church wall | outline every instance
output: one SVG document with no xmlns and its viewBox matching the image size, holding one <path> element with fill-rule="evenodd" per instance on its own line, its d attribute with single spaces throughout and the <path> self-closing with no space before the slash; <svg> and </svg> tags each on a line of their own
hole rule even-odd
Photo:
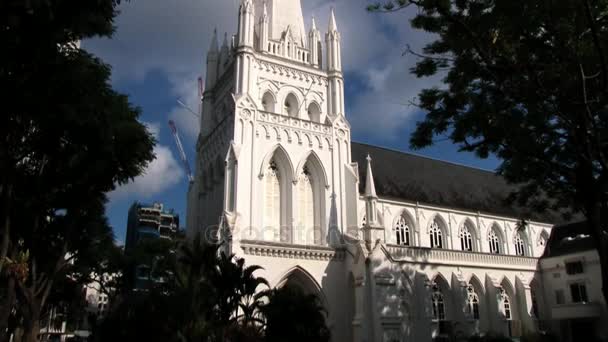
<svg viewBox="0 0 608 342">
<path fill-rule="evenodd" d="M 378 203 L 378 214 L 380 222 L 384 230 L 384 234 L 380 237 L 386 244 L 396 244 L 395 225 L 399 217 L 404 216 L 412 227 L 413 246 L 431 247 L 429 231 L 431 225 L 435 219 L 444 230 L 446 249 L 461 250 L 460 232 L 463 225 L 467 224 L 473 236 L 473 252 L 490 253 L 488 236 L 491 229 L 495 228 L 501 234 L 501 249 L 499 254 L 516 255 L 514 241 L 520 221 L 517 219 L 431 206 L 412 203 L 391 201 L 380 199 Z M 544 251 L 544 244 L 552 228 L 550 224 L 528 221 L 526 229 L 522 231 L 522 235 L 525 239 L 525 256 L 539 258 Z M 365 209 L 365 199 L 360 198 L 358 204 L 359 222 L 362 222 Z"/>
<path fill-rule="evenodd" d="M 443 336 L 439 327 L 439 322 L 433 319 L 433 312 L 431 299 L 434 282 L 440 285 L 445 301 L 445 320 L 449 322 L 450 336 L 469 336 L 476 333 L 486 333 L 491 332 L 509 335 L 509 324 L 520 325 L 522 331 L 533 331 L 537 328 L 531 314 L 530 289 L 528 284 L 535 276 L 535 267 L 523 267 L 507 270 L 496 268 L 491 265 L 484 267 L 471 267 L 463 263 L 459 265 L 443 265 L 439 263 L 431 263 L 424 260 L 413 260 L 406 262 L 397 262 L 390 260 L 389 253 L 379 246 L 373 253 L 371 265 L 372 269 L 374 290 L 371 301 L 375 307 L 375 314 L 378 318 L 373 340 L 382 341 L 398 340 L 409 341 L 427 341 L 434 337 Z M 468 293 L 467 288 L 470 283 L 479 297 L 480 318 L 475 320 L 467 310 L 466 302 Z M 512 320 L 519 323 L 511 323 L 506 318 L 498 298 L 503 287 L 511 298 Z"/>
<path fill-rule="evenodd" d="M 349 296 L 347 276 L 345 272 L 344 261 L 345 257 L 344 252 L 335 252 L 332 248 L 306 249 L 284 244 L 265 245 L 258 241 L 234 241 L 234 250 L 238 257 L 244 257 L 248 265 L 263 265 L 264 269 L 256 272 L 256 276 L 261 276 L 268 280 L 271 287 L 284 286 L 286 281 L 294 280 L 295 284 L 306 292 L 315 293 L 319 296 L 323 305 L 328 312 L 327 323 L 332 333 L 332 341 L 346 341 L 349 312 Z"/>
</svg>

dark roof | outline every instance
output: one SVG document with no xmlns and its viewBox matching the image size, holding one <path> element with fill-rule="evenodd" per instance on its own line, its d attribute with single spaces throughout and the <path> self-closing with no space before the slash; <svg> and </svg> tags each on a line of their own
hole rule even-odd
<svg viewBox="0 0 608 342">
<path fill-rule="evenodd" d="M 505 198 L 517 188 L 509 184 L 501 177 L 490 171 L 465 166 L 408 153 L 397 151 L 375 146 L 353 142 L 351 146 L 352 160 L 358 163 L 360 184 L 359 191 L 364 192 L 366 172 L 366 158 L 369 153 L 372 159 L 372 168 L 377 195 L 383 198 L 403 200 L 425 204 L 517 218 L 529 219 L 549 223 L 556 223 L 562 221 L 559 215 L 549 212 L 542 214 L 529 212 L 523 208 L 508 203 Z"/>
<path fill-rule="evenodd" d="M 594 241 L 590 235 L 590 229 L 586 221 L 582 221 L 573 223 L 556 226 L 553 228 L 543 255 L 543 257 L 551 257 L 590 250 L 592 250 L 596 248 Z"/>
</svg>

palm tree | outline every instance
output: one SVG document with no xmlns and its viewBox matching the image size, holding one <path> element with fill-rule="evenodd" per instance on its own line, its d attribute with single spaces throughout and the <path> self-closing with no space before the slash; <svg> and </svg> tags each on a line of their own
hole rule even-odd
<svg viewBox="0 0 608 342">
<path fill-rule="evenodd" d="M 261 277 L 256 277 L 253 273 L 264 268 L 255 265 L 245 267 L 245 260 L 241 258 L 235 258 L 233 254 L 228 256 L 222 253 L 218 259 L 211 281 L 216 291 L 216 321 L 225 323 L 224 328 L 237 324 L 242 327 L 255 330 L 261 321 L 258 316 L 258 310 L 262 303 L 265 293 L 264 291 L 258 291 L 260 286 L 269 287 L 267 280 Z"/>
</svg>

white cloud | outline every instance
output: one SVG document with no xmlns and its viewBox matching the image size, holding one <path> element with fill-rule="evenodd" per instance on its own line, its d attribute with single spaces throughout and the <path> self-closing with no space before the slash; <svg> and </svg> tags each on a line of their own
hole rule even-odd
<svg viewBox="0 0 608 342">
<path fill-rule="evenodd" d="M 113 201 L 132 196 L 142 200 L 148 199 L 153 196 L 161 193 L 181 181 L 184 175 L 181 165 L 174 156 L 170 148 L 163 145 L 156 145 L 154 149 L 154 153 L 156 157 L 148 166 L 144 173 L 127 184 L 119 187 L 109 194 L 109 198 Z M 150 123 L 144 122 L 148 130 L 157 138 L 160 132 L 160 123 Z"/>
<path fill-rule="evenodd" d="M 114 80 L 141 80 L 149 71 L 158 70 L 166 74 L 171 86 L 171 96 L 179 98 L 194 111 L 198 111 L 197 78 L 204 75 L 206 52 L 209 46 L 213 30 L 216 26 L 221 37 L 223 32 L 236 33 L 239 0 L 181 0 L 177 1 L 157 0 L 136 1 L 121 4 L 121 13 L 116 22 L 117 31 L 113 40 L 96 40 L 85 42 L 84 46 L 112 65 Z M 434 80 L 418 80 L 408 73 L 415 60 L 412 56 L 402 57 L 402 53 L 407 43 L 418 52 L 429 36 L 410 28 L 409 20 L 414 14 L 414 9 L 390 14 L 370 14 L 365 9 L 370 0 L 302 0 L 306 26 L 310 26 L 310 18 L 314 15 L 319 29 L 325 34 L 330 8 L 334 6 L 342 41 L 343 65 L 346 73 L 364 81 L 368 89 L 355 99 L 350 99 L 347 115 L 355 131 L 369 136 L 384 137 L 396 137 L 400 128 L 411 119 L 417 108 L 400 105 L 415 97 L 421 87 L 434 84 Z M 193 146 L 199 129 L 198 119 L 176 103 L 170 114 L 186 141 L 186 145 Z"/>
</svg>

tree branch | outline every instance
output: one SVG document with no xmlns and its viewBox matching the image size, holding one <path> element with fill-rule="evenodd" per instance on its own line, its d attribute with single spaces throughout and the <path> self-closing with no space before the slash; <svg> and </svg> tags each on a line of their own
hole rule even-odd
<svg viewBox="0 0 608 342">
<path fill-rule="evenodd" d="M 608 92 L 608 69 L 607 64 L 604 53 L 599 37 L 593 16 L 591 11 L 591 7 L 588 0 L 582 0 L 584 4 L 585 8 L 585 14 L 587 18 L 592 35 L 592 37 L 596 51 L 597 51 L 600 61 L 600 65 L 602 76 L 602 81 L 605 91 Z"/>
</svg>

